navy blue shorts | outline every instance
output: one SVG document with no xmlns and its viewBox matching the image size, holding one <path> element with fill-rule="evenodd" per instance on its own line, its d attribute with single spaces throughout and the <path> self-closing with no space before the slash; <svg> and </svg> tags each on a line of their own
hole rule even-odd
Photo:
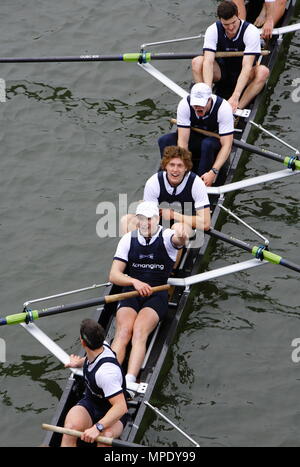
<svg viewBox="0 0 300 467">
<path fill-rule="evenodd" d="M 236 83 L 241 71 L 241 68 L 231 67 L 227 65 L 226 59 L 217 59 L 217 62 L 220 68 L 221 72 L 221 81 L 224 81 L 234 89 Z"/>
<path fill-rule="evenodd" d="M 138 313 L 142 309 L 146 307 L 150 307 L 156 312 L 158 316 L 160 321 L 163 320 L 168 310 L 168 291 L 161 291 L 159 292 L 154 292 L 151 296 L 147 297 L 142 297 L 140 296 L 127 299 L 120 301 L 118 305 L 118 309 L 122 307 L 129 307 L 134 309 Z M 127 288 L 124 292 L 129 290 Z"/>
<path fill-rule="evenodd" d="M 89 414 L 92 420 L 93 425 L 104 417 L 108 410 L 108 408 L 106 407 L 101 407 L 101 402 L 99 403 L 100 402 L 95 403 L 92 399 L 86 396 L 85 396 L 76 404 L 85 408 Z M 120 420 L 122 423 L 124 427 L 126 423 L 128 418 L 128 414 L 127 413 L 121 417 Z"/>
</svg>

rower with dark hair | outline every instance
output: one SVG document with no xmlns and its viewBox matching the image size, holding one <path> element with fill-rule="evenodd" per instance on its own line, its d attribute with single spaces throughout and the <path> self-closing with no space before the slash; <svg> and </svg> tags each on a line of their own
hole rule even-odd
<svg viewBox="0 0 300 467">
<path fill-rule="evenodd" d="M 194 58 L 192 62 L 192 69 L 195 82 L 203 82 L 210 86 L 214 83 L 219 82 L 223 82 L 223 88 L 229 89 L 229 97 L 228 101 L 231 105 L 234 113 L 238 108 L 244 109 L 263 88 L 269 75 L 269 71 L 267 67 L 256 62 L 261 52 L 260 34 L 258 29 L 253 25 L 239 18 L 238 9 L 235 3 L 231 1 L 223 1 L 218 5 L 217 14 L 219 20 L 207 28 L 204 41 L 203 49 L 204 55 Z M 221 58 L 215 59 L 215 55 L 217 51 L 240 51 L 244 52 L 243 57 L 239 57 Z"/>
<path fill-rule="evenodd" d="M 82 346 L 86 352 L 86 357 L 81 358 L 75 355 L 70 355 L 70 361 L 65 367 L 78 368 L 83 367 L 83 373 L 86 387 L 84 397 L 68 412 L 65 422 L 65 427 L 83 432 L 80 440 L 90 443 L 94 442 L 100 434 L 107 437 L 118 438 L 122 433 L 127 417 L 127 405 L 125 397 L 126 391 L 126 385 L 123 373 L 114 353 L 105 340 L 104 329 L 95 321 L 90 319 L 86 319 L 81 323 L 80 332 L 80 341 Z M 75 447 L 77 443 L 76 437 L 64 435 L 61 444 L 64 447 Z"/>
</svg>

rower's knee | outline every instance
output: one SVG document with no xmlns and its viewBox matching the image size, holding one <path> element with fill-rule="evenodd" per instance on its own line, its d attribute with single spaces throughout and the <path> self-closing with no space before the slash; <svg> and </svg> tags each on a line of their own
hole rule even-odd
<svg viewBox="0 0 300 467">
<path fill-rule="evenodd" d="M 132 336 L 132 330 L 128 327 L 126 325 L 119 328 L 116 333 L 114 341 L 117 341 L 124 345 L 127 345 L 129 342 Z"/>
<path fill-rule="evenodd" d="M 193 75 L 194 77 L 198 76 L 202 74 L 203 64 L 203 56 L 198 56 L 192 59 L 192 69 Z"/>
<path fill-rule="evenodd" d="M 141 344 L 145 344 L 147 340 L 149 334 L 146 329 L 142 326 L 136 326 L 134 329 L 132 337 L 132 343 L 133 345 L 137 342 Z"/>
<path fill-rule="evenodd" d="M 260 65 L 257 71 L 256 78 L 258 82 L 265 83 L 269 77 L 270 73 L 270 69 L 263 65 Z"/>
</svg>

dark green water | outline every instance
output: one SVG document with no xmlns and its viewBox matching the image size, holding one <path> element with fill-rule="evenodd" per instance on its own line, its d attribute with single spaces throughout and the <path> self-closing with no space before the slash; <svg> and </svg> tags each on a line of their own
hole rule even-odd
<svg viewBox="0 0 300 467">
<path fill-rule="evenodd" d="M 118 238 L 101 239 L 96 235 L 97 207 L 103 200 L 117 204 L 119 193 L 128 193 L 128 204 L 140 198 L 145 180 L 156 170 L 158 158 L 157 138 L 169 129 L 168 118 L 174 115 L 178 98 L 134 64 L 112 63 L 1 64 L 0 78 L 6 80 L 7 100 L 0 104 L 1 129 L 0 213 L 1 257 L 0 270 L 1 316 L 20 312 L 25 300 L 105 281 Z M 284 268 L 268 265 L 253 271 L 223 278 L 196 288 L 169 358 L 169 370 L 156 396 L 156 405 L 204 446 L 261 446 L 298 445 L 299 393 L 300 364 L 291 362 L 292 340 L 300 336 L 298 275 Z M 3 1 L 0 34 L 2 56 L 35 56 L 97 54 L 113 54 L 137 51 L 141 43 L 199 34 L 213 21 L 217 1 L 204 2 L 146 1 L 98 2 L 94 1 L 32 1 Z M 50 422 L 66 379 L 68 372 L 20 327 L 1 327 L 0 337 L 6 341 L 6 363 L 0 364 L 0 446 L 33 446 L 41 444 L 44 434 L 40 428 L 41 423 Z M 269 238 L 273 250 L 299 264 L 299 176 L 248 189 L 231 197 L 230 208 Z M 300 77 L 299 36 L 296 32 L 285 44 L 285 50 L 269 88 L 261 123 L 294 146 L 299 148 L 300 107 L 291 98 L 293 80 Z M 76 338 L 82 312 L 42 320 L 38 325 L 69 353 L 77 350 Z M 145 433 L 143 443 L 154 446 L 188 446 L 188 442 L 164 422 L 156 419 Z M 247 254 L 218 243 L 212 253 L 209 269 L 250 258 Z M 188 88 L 191 74 L 188 62 L 160 62 L 156 66 L 183 87 Z M 277 163 L 254 156 L 246 160 L 241 176 L 251 176 L 282 169 Z M 254 236 L 225 216 L 223 230 L 239 238 L 253 242 Z M 289 153 L 281 144 L 256 132 L 255 143 L 285 154 Z M 189 46 L 192 51 L 202 48 L 200 43 Z M 299 6 L 294 19 L 300 21 Z"/>
</svg>

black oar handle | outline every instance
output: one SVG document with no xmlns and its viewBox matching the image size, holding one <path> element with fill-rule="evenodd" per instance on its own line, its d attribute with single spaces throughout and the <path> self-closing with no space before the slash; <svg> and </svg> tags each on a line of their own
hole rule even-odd
<svg viewBox="0 0 300 467">
<path fill-rule="evenodd" d="M 140 294 L 135 290 L 133 291 L 126 292 L 118 294 L 109 295 L 99 298 L 95 298 L 72 304 L 62 305 L 57 306 L 48 308 L 39 312 L 39 317 L 49 316 L 52 315 L 71 311 L 84 308 L 87 308 L 104 304 L 105 303 L 111 303 L 130 298 L 138 296 Z M 153 293 L 164 290 L 168 290 L 171 285 L 165 284 L 158 286 L 152 287 L 152 291 Z"/>
<path fill-rule="evenodd" d="M 245 242 L 225 234 L 221 232 L 214 229 L 210 229 L 210 230 L 204 232 L 209 235 L 211 235 L 210 236 L 224 241 L 230 244 L 231 244 L 251 253 L 252 253 L 253 249 L 253 247 L 249 244 Z"/>
<path fill-rule="evenodd" d="M 244 250 L 249 252 L 258 259 L 267 261 L 273 264 L 278 264 L 295 271 L 300 273 L 300 267 L 299 265 L 281 257 L 281 256 L 271 252 L 264 247 L 251 246 L 251 245 L 245 242 L 232 237 L 214 229 L 209 230 L 204 232 L 212 237 L 213 237 L 221 240 L 238 247 Z"/>
<path fill-rule="evenodd" d="M 255 146 L 236 139 L 234 139 L 233 144 L 237 147 L 242 149 L 246 151 L 252 152 L 262 156 L 266 158 L 280 162 L 284 162 L 286 157 L 271 151 L 262 149 Z"/>
</svg>

